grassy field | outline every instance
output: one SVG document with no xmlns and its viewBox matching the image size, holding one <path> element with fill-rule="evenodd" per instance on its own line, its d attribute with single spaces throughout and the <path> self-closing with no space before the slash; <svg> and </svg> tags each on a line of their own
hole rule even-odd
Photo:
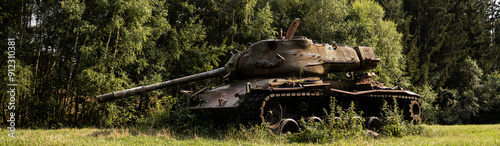
<svg viewBox="0 0 500 146">
<path fill-rule="evenodd" d="M 4 128 L 0 137 L 1 144 L 12 145 L 288 145 L 314 145 L 311 143 L 289 143 L 284 136 L 274 136 L 276 137 L 261 136 L 257 133 L 236 131 L 227 134 L 223 134 L 219 137 L 215 138 L 212 136 L 201 136 L 194 134 L 173 134 L 169 130 L 137 129 L 132 128 L 126 129 L 97 129 L 93 128 L 77 129 L 41 130 L 16 130 L 16 138 L 7 137 L 9 131 Z M 398 137 L 382 137 L 377 139 L 366 137 L 343 139 L 337 140 L 333 143 L 323 144 L 326 145 L 500 145 L 500 124 L 494 125 L 458 125 L 446 126 L 434 125 L 424 126 L 424 132 L 422 135 Z"/>
</svg>

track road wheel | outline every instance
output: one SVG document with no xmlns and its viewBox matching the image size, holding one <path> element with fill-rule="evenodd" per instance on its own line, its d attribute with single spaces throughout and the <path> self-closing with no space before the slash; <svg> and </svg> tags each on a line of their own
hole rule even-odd
<svg viewBox="0 0 500 146">
<path fill-rule="evenodd" d="M 410 106 L 409 113 L 410 111 L 411 120 L 411 124 L 416 124 L 420 123 L 422 115 L 422 111 L 421 106 L 419 100 L 412 100 L 410 103 L 409 108 Z"/>
<path fill-rule="evenodd" d="M 267 124 L 268 128 L 275 130 L 280 124 L 280 122 L 283 116 L 282 108 L 280 104 L 276 100 L 272 99 L 269 99 L 262 102 L 262 106 L 260 109 L 260 117 L 263 123 Z"/>
<path fill-rule="evenodd" d="M 307 120 L 308 122 L 313 123 L 323 123 L 323 121 L 318 117 L 314 116 L 312 117 L 308 117 Z"/>
<path fill-rule="evenodd" d="M 376 131 L 381 128 L 382 125 L 380 119 L 376 117 L 372 117 L 374 116 L 370 117 L 369 117 L 367 122 L 366 124 L 366 128 L 369 130 Z"/>
<path fill-rule="evenodd" d="M 284 134 L 288 133 L 288 132 L 292 133 L 297 132 L 299 131 L 299 127 L 298 123 L 294 120 L 290 118 L 287 118 L 282 120 L 278 130 L 279 130 L 279 133 Z"/>
</svg>

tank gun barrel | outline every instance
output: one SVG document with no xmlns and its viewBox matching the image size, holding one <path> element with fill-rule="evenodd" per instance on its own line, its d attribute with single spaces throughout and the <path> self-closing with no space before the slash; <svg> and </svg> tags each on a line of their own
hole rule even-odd
<svg viewBox="0 0 500 146">
<path fill-rule="evenodd" d="M 154 90 L 187 83 L 191 82 L 205 79 L 209 78 L 213 78 L 227 73 L 226 69 L 225 67 L 221 67 L 213 70 L 196 74 L 187 76 L 166 81 L 150 85 L 142 86 L 137 87 L 120 91 L 104 94 L 96 96 L 97 99 L 99 103 L 110 101 L 127 97 Z"/>
</svg>

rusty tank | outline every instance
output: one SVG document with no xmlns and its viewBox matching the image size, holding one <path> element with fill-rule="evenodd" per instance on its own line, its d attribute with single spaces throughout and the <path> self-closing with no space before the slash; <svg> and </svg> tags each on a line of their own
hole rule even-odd
<svg viewBox="0 0 500 146">
<path fill-rule="evenodd" d="M 351 47 L 334 44 L 318 44 L 307 38 L 293 35 L 301 22 L 298 18 L 293 21 L 285 34 L 280 34 L 278 39 L 263 40 L 248 45 L 244 51 L 234 53 L 227 63 L 222 67 L 209 71 L 150 85 L 138 87 L 97 96 L 99 102 L 109 101 L 181 84 L 210 78 L 227 79 L 231 82 L 209 88 L 208 85 L 196 91 L 182 91 L 192 101 L 189 109 L 207 111 L 223 120 L 230 121 L 238 119 L 243 122 L 254 122 L 265 123 L 271 129 L 281 132 L 298 129 L 297 119 L 306 118 L 316 120 L 322 120 L 318 116 L 325 115 L 324 109 L 329 109 L 330 100 L 333 96 L 343 107 L 347 107 L 351 102 L 355 103 L 356 109 L 363 111 L 362 117 L 366 118 L 366 127 L 371 129 L 381 115 L 381 107 L 385 101 L 396 101 L 406 120 L 415 121 L 420 121 L 422 113 L 420 100 L 421 96 L 415 93 L 398 88 L 385 87 L 380 83 L 373 81 L 374 73 L 366 72 L 377 67 L 377 63 L 381 60 L 375 55 L 372 47 Z M 332 72 L 362 72 L 362 74 L 345 80 L 327 80 L 323 77 Z"/>
</svg>

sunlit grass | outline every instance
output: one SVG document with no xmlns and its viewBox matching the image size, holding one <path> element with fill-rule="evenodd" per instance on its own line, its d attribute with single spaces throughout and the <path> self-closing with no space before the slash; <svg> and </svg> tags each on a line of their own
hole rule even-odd
<svg viewBox="0 0 500 146">
<path fill-rule="evenodd" d="M 236 129 L 230 130 L 226 133 L 219 136 L 211 136 L 191 134 L 175 133 L 165 129 L 137 128 L 109 129 L 83 128 L 85 129 L 69 129 L 47 130 L 24 130 L 16 129 L 15 139 L 7 136 L 10 131 L 2 130 L 3 136 L 0 136 L 0 140 L 2 144 L 11 145 L 281 145 L 285 144 L 294 145 L 311 145 L 311 143 L 288 143 L 284 136 L 277 136 L 271 137 L 262 130 L 252 131 L 253 130 L 245 127 L 243 131 Z M 405 136 L 400 138 L 394 137 L 384 137 L 376 139 L 366 137 L 350 138 L 334 140 L 333 143 L 328 143 L 323 145 L 424 145 L 500 145 L 500 124 L 494 125 L 453 125 L 449 126 L 429 125 L 424 126 L 425 132 L 421 135 L 417 135 Z"/>
</svg>

